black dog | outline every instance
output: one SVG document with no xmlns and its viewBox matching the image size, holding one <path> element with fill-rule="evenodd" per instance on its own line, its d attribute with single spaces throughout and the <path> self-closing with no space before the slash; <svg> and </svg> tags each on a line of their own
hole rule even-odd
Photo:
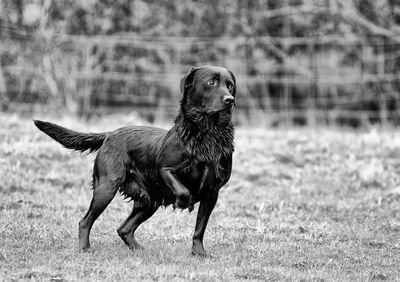
<svg viewBox="0 0 400 282">
<path fill-rule="evenodd" d="M 142 248 L 135 239 L 134 234 L 139 225 L 151 217 L 161 205 L 166 206 L 172 204 L 180 209 L 189 208 L 190 212 L 196 202 L 200 203 L 193 240 L 192 254 L 205 256 L 203 237 L 209 217 L 217 201 L 219 189 L 229 180 L 231 174 L 234 130 L 231 119 L 236 89 L 236 82 L 233 73 L 225 68 L 212 66 L 202 66 L 191 69 L 181 80 L 180 86 L 183 96 L 180 105 L 180 111 L 175 121 L 175 125 L 168 131 L 159 128 L 139 126 L 124 127 L 108 133 L 82 133 L 70 130 L 51 123 L 35 120 L 35 125 L 42 131 L 67 148 L 82 151 L 98 151 L 93 170 L 93 197 L 88 211 L 79 224 L 79 249 L 89 249 L 89 233 L 94 222 L 112 200 L 118 190 L 125 196 L 134 200 L 133 211 L 117 230 L 122 239 L 131 249 Z"/>
</svg>

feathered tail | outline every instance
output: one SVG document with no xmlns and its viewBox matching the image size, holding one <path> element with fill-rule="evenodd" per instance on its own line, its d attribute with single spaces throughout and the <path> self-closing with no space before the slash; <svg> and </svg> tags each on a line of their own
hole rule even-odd
<svg viewBox="0 0 400 282">
<path fill-rule="evenodd" d="M 107 133 L 83 133 L 71 130 L 52 123 L 47 122 L 38 120 L 34 120 L 35 125 L 42 131 L 53 139 L 61 144 L 66 148 L 75 150 L 83 152 L 87 150 L 91 152 L 98 150 L 102 145 L 104 141 L 107 136 Z"/>
</svg>

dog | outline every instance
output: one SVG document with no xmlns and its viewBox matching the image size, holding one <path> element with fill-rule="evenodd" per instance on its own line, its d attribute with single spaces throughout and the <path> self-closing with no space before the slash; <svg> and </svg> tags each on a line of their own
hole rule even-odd
<svg viewBox="0 0 400 282">
<path fill-rule="evenodd" d="M 191 67 L 188 73 L 181 78 L 180 87 L 182 94 L 179 112 L 171 129 L 167 130 L 154 127 L 138 126 L 123 127 L 111 132 L 99 133 L 81 133 L 44 121 L 34 120 L 35 126 L 68 149 L 93 152 L 98 151 L 95 159 L 93 171 L 93 196 L 87 213 L 79 223 L 79 250 L 86 250 L 90 247 L 89 236 L 93 224 L 113 199 L 117 191 L 134 202 L 132 212 L 116 231 L 130 249 L 144 248 L 135 240 L 135 232 L 139 225 L 151 217 L 159 207 L 171 205 L 175 208 L 193 210 L 195 203 L 200 202 L 193 236 L 192 255 L 207 256 L 203 243 L 203 238 L 208 221 L 217 201 L 219 191 L 229 180 L 232 168 L 232 155 L 234 151 L 234 129 L 232 121 L 232 112 L 235 105 L 236 81 L 234 74 L 226 68 L 213 66 Z"/>
</svg>

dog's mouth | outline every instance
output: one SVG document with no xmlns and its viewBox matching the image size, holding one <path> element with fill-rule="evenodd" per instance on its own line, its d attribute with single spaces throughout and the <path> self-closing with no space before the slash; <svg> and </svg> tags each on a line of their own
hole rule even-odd
<svg viewBox="0 0 400 282">
<path fill-rule="evenodd" d="M 214 114 L 223 112 L 230 113 L 234 107 L 234 105 L 232 104 L 228 105 L 226 105 L 221 108 L 207 108 L 205 112 L 210 115 L 212 115 Z"/>
<path fill-rule="evenodd" d="M 232 111 L 234 107 L 234 105 L 224 105 L 224 106 L 220 108 L 212 107 L 208 107 L 200 108 L 187 105 L 185 106 L 187 107 L 182 107 L 182 111 L 185 117 L 190 120 L 196 123 L 201 122 L 202 120 L 211 118 L 216 119 L 228 119 L 230 120 L 232 115 Z"/>
</svg>

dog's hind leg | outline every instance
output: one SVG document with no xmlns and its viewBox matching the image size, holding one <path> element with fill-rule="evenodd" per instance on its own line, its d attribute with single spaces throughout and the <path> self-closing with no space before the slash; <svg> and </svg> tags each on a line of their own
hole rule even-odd
<svg viewBox="0 0 400 282">
<path fill-rule="evenodd" d="M 79 223 L 79 250 L 85 250 L 90 247 L 89 238 L 90 231 L 94 222 L 101 214 L 112 200 L 116 194 L 117 190 L 111 182 L 107 180 L 99 180 L 94 186 L 93 192 L 93 196 L 91 201 L 89 209 L 86 214 L 83 218 Z"/>
<path fill-rule="evenodd" d="M 154 207 L 152 206 L 144 206 L 140 202 L 135 202 L 131 213 L 125 221 L 121 225 L 117 230 L 118 233 L 121 238 L 130 249 L 139 249 L 143 248 L 136 240 L 134 234 L 136 230 L 139 226 L 141 224 L 148 219 L 155 213 L 159 206 Z"/>
</svg>

